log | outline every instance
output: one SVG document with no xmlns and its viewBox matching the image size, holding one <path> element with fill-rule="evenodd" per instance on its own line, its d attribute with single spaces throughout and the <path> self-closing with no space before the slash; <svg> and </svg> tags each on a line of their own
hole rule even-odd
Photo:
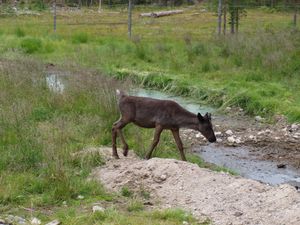
<svg viewBox="0 0 300 225">
<path fill-rule="evenodd" d="M 169 16 L 175 14 L 179 14 L 183 13 L 183 10 L 174 10 L 170 11 L 162 11 L 158 12 L 142 13 L 139 15 L 142 17 L 152 17 L 156 18 L 165 16 Z"/>
</svg>

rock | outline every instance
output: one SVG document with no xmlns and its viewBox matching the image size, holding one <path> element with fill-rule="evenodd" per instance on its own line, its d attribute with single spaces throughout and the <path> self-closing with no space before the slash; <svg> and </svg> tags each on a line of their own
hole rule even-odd
<svg viewBox="0 0 300 225">
<path fill-rule="evenodd" d="M 277 168 L 286 168 L 286 165 L 284 164 L 279 164 L 278 163 Z"/>
<path fill-rule="evenodd" d="M 255 136 L 251 135 L 249 135 L 249 139 L 251 140 L 255 140 L 257 138 Z"/>
<path fill-rule="evenodd" d="M 225 111 L 228 111 L 226 112 L 231 111 L 231 107 L 226 107 Z"/>
<path fill-rule="evenodd" d="M 50 222 L 44 225 L 58 225 L 62 223 L 58 220 L 54 220 Z"/>
<path fill-rule="evenodd" d="M 184 225 L 188 225 L 189 223 L 187 221 L 183 221 L 182 224 Z"/>
<path fill-rule="evenodd" d="M 95 212 L 103 212 L 106 210 L 104 208 L 98 205 L 96 205 L 92 207 L 92 211 Z"/>
<path fill-rule="evenodd" d="M 264 119 L 260 116 L 255 116 L 255 120 L 258 122 L 264 121 L 262 120 Z"/>
<path fill-rule="evenodd" d="M 197 137 L 195 138 L 200 138 L 202 135 L 199 133 L 198 132 L 195 136 Z"/>
<path fill-rule="evenodd" d="M 236 212 L 235 211 L 234 216 L 239 217 L 243 215 L 243 213 L 241 212 Z"/>
<path fill-rule="evenodd" d="M 238 145 L 239 144 L 243 141 L 240 140 L 240 138 L 236 138 L 238 139 L 235 139 L 235 141 Z"/>
<path fill-rule="evenodd" d="M 231 136 L 227 138 L 227 141 L 231 143 L 235 143 L 235 138 L 232 136 Z"/>
<path fill-rule="evenodd" d="M 217 141 L 219 143 L 221 143 L 223 140 L 221 138 L 217 138 L 216 142 Z"/>
<path fill-rule="evenodd" d="M 222 134 L 222 132 L 215 132 L 215 136 L 221 136 Z"/>
<path fill-rule="evenodd" d="M 275 140 L 280 140 L 280 137 L 276 137 L 278 136 L 274 137 Z"/>
<path fill-rule="evenodd" d="M 273 132 L 269 129 L 267 129 L 266 128 L 265 133 L 271 133 Z"/>
<path fill-rule="evenodd" d="M 227 130 L 225 133 L 228 135 L 233 135 L 233 134 L 232 130 Z"/>
<path fill-rule="evenodd" d="M 30 223 L 33 225 L 37 225 L 41 224 L 41 222 L 38 218 L 34 217 L 35 218 L 32 218 Z"/>
<path fill-rule="evenodd" d="M 165 174 L 164 174 L 160 176 L 160 178 L 163 182 L 164 181 L 167 179 L 167 175 Z"/>
<path fill-rule="evenodd" d="M 16 217 L 15 215 L 14 220 L 17 224 L 27 224 L 26 220 L 24 218 L 17 216 Z"/>
<path fill-rule="evenodd" d="M 292 123 L 291 128 L 293 131 L 297 130 L 299 126 L 297 124 L 293 124 Z"/>
<path fill-rule="evenodd" d="M 84 196 L 80 195 L 79 196 L 78 194 L 77 199 L 81 200 L 84 199 Z"/>
</svg>

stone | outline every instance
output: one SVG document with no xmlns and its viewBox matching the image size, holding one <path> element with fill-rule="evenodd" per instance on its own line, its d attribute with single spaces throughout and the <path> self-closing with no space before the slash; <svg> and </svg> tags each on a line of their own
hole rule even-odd
<svg viewBox="0 0 300 225">
<path fill-rule="evenodd" d="M 84 199 L 84 196 L 80 195 L 79 196 L 78 194 L 77 199 L 81 200 Z"/>
<path fill-rule="evenodd" d="M 92 211 L 95 212 L 103 212 L 106 210 L 104 208 L 98 205 L 96 205 L 92 207 Z"/>
<path fill-rule="evenodd" d="M 50 222 L 44 225 L 58 225 L 62 223 L 58 220 L 54 220 Z"/>
<path fill-rule="evenodd" d="M 16 217 L 15 215 L 14 220 L 17 224 L 27 224 L 26 220 L 24 218 L 17 216 Z"/>
<path fill-rule="evenodd" d="M 257 138 L 253 135 L 249 135 L 249 139 L 251 140 L 255 140 Z"/>
<path fill-rule="evenodd" d="M 260 116 L 255 116 L 255 120 L 259 122 L 263 121 L 263 118 Z"/>
<path fill-rule="evenodd" d="M 188 225 L 189 223 L 187 221 L 183 221 L 182 224 L 184 225 Z"/>
<path fill-rule="evenodd" d="M 165 174 L 164 174 L 160 176 L 160 178 L 163 182 L 164 181 L 167 179 L 167 175 Z"/>
<path fill-rule="evenodd" d="M 200 138 L 202 135 L 199 133 L 198 132 L 195 136 L 197 137 L 195 138 Z"/>
<path fill-rule="evenodd" d="M 294 123 L 294 124 L 291 125 L 291 129 L 295 131 L 296 130 L 297 130 L 299 126 L 298 125 Z"/>
<path fill-rule="evenodd" d="M 235 211 L 234 216 L 239 217 L 243 215 L 243 213 L 241 212 L 236 212 Z"/>
<path fill-rule="evenodd" d="M 216 142 L 217 141 L 219 143 L 221 143 L 223 140 L 221 138 L 217 138 Z"/>
<path fill-rule="evenodd" d="M 231 136 L 227 138 L 227 141 L 231 143 L 235 143 L 235 138 L 232 136 Z"/>
<path fill-rule="evenodd" d="M 221 136 L 222 134 L 222 132 L 215 132 L 215 136 Z"/>
<path fill-rule="evenodd" d="M 41 220 L 39 220 L 39 219 L 35 217 L 31 219 L 31 224 L 33 225 L 37 225 L 41 224 Z"/>
<path fill-rule="evenodd" d="M 232 130 L 227 130 L 225 133 L 228 135 L 233 135 L 233 134 Z"/>
<path fill-rule="evenodd" d="M 284 164 L 279 164 L 278 163 L 277 168 L 286 168 L 286 165 Z"/>
</svg>

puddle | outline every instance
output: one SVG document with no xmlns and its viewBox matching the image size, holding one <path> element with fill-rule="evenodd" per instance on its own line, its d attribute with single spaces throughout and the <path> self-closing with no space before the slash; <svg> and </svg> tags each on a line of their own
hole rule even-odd
<svg viewBox="0 0 300 225">
<path fill-rule="evenodd" d="M 51 91 L 58 93 L 63 93 L 65 88 L 65 86 L 63 82 L 62 81 L 62 80 L 59 75 L 55 74 L 47 74 L 46 79 L 47 85 Z"/>
<path fill-rule="evenodd" d="M 139 89 L 135 89 L 130 91 L 130 94 L 139 96 L 144 97 L 149 97 L 159 99 L 167 100 L 171 100 L 175 101 L 179 104 L 186 109 L 191 112 L 196 113 L 201 112 L 199 113 L 204 114 L 207 112 L 213 112 L 214 110 L 213 108 L 206 106 L 201 105 L 195 101 L 193 101 L 190 99 L 182 97 L 180 97 L 169 94 L 154 90 Z"/>
<path fill-rule="evenodd" d="M 300 187 L 300 170 L 297 170 L 288 166 L 281 169 L 277 168 L 277 164 L 274 162 L 264 160 L 260 160 L 253 154 L 251 154 L 250 149 L 243 147 L 227 147 L 217 146 L 214 144 L 210 144 L 212 145 L 198 147 L 194 149 L 205 161 L 229 168 L 239 173 L 243 177 L 252 179 L 256 180 L 273 185 L 285 183 L 289 183 L 292 185 Z"/>
</svg>

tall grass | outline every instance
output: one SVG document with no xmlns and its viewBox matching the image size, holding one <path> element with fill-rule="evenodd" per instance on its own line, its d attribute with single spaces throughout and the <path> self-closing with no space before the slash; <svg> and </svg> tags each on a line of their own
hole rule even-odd
<svg viewBox="0 0 300 225">
<path fill-rule="evenodd" d="M 115 88 L 120 85 L 112 80 L 97 74 L 83 72 L 76 74 L 69 80 L 64 93 L 54 93 L 47 86 L 45 76 L 46 72 L 42 64 L 29 60 L 9 61 L 1 59 L 0 74 L 0 101 L 1 105 L 0 128 L 0 184 L 0 204 L 27 204 L 31 201 L 37 204 L 54 204 L 69 199 L 75 198 L 80 194 L 94 195 L 99 198 L 110 199 L 101 187 L 85 180 L 91 168 L 104 162 L 98 156 L 77 158 L 71 157 L 73 153 L 88 145 L 98 145 L 106 143 L 110 135 L 111 122 L 118 118 L 115 97 Z M 30 195 L 35 196 L 31 200 Z"/>
</svg>

